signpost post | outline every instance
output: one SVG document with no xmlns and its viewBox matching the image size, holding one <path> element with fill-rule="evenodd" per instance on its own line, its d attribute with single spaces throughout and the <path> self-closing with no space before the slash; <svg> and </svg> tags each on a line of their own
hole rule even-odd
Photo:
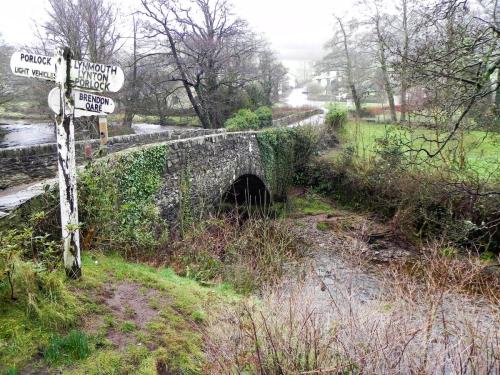
<svg viewBox="0 0 500 375">
<path fill-rule="evenodd" d="M 50 93 L 48 99 L 49 106 L 55 113 L 57 140 L 60 204 L 61 220 L 64 255 L 64 262 L 67 276 L 74 279 L 81 278 L 81 263 L 77 197 L 76 174 L 76 166 L 73 117 L 99 116 L 99 125 L 101 145 L 107 143 L 107 120 L 105 116 L 113 112 L 115 107 L 112 99 L 92 93 L 73 89 L 75 87 L 95 92 L 102 92 L 106 91 L 117 92 L 124 84 L 124 74 L 121 67 L 78 60 L 73 60 L 69 47 L 57 51 L 56 56 L 46 56 L 23 52 L 15 52 L 11 57 L 10 65 L 13 73 L 19 76 L 54 81 L 58 85 Z"/>
<path fill-rule="evenodd" d="M 55 71 L 56 81 L 59 87 L 60 97 L 60 112 L 55 116 L 56 121 L 58 160 L 60 204 L 63 245 L 64 251 L 63 256 L 67 276 L 73 279 L 78 279 L 81 275 L 81 269 L 80 246 L 78 214 L 76 180 L 76 169 L 74 135 L 72 90 L 71 87 L 69 74 L 71 61 L 71 52 L 68 47 L 58 51 L 56 57 Z"/>
<path fill-rule="evenodd" d="M 101 147 L 106 145 L 108 142 L 108 130 L 107 117 L 105 116 L 99 116 L 99 127 L 100 139 L 100 143 Z"/>
</svg>

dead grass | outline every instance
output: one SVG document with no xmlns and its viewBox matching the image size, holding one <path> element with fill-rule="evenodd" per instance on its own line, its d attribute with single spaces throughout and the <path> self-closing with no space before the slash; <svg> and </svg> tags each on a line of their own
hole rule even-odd
<svg viewBox="0 0 500 375">
<path fill-rule="evenodd" d="M 438 241 L 422 249 L 419 257 L 395 262 L 390 265 L 389 272 L 390 277 L 402 288 L 416 281 L 420 283 L 421 287 L 431 291 L 440 291 L 456 293 L 461 293 L 484 298 L 492 303 L 500 305 L 500 271 L 498 261 L 484 261 L 476 254 L 461 254 L 458 250 L 446 246 Z"/>
<path fill-rule="evenodd" d="M 332 290 L 314 276 L 301 283 L 281 286 L 264 292 L 261 303 L 246 302 L 212 321 L 208 328 L 211 339 L 209 350 L 212 365 L 208 372 L 212 374 L 231 373 L 280 374 L 498 374 L 500 370 L 500 339 L 498 327 L 498 309 L 491 309 L 477 316 L 474 305 L 469 305 L 459 298 L 446 294 L 418 294 L 418 299 L 409 300 L 396 292 L 383 298 L 366 301 L 359 300 L 354 292 L 355 286 L 341 283 Z"/>
<path fill-rule="evenodd" d="M 220 218 L 215 218 L 204 222 L 189 232 L 185 238 L 172 245 L 170 262 L 179 274 L 192 278 L 204 284 L 210 284 L 221 281 L 228 282 L 238 291 L 246 294 L 255 290 L 262 285 L 276 283 L 284 273 L 286 264 L 298 259 L 302 256 L 302 246 L 295 232 L 290 231 L 289 224 L 283 220 L 273 220 L 263 216 L 250 215 L 243 223 L 238 216 L 229 214 Z"/>
</svg>

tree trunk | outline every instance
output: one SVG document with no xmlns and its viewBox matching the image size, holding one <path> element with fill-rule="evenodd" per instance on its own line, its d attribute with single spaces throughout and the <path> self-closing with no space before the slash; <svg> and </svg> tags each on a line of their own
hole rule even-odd
<svg viewBox="0 0 500 375">
<path fill-rule="evenodd" d="M 409 38 L 407 21 L 408 17 L 407 10 L 407 0 L 402 0 L 403 16 L 403 51 L 401 73 L 401 118 L 400 116 L 401 122 L 406 122 L 407 106 L 407 92 L 408 88 L 407 75 L 407 64 L 409 45 Z"/>
<path fill-rule="evenodd" d="M 132 125 L 133 119 L 135 115 L 130 109 L 129 107 L 126 107 L 125 112 L 122 123 L 122 126 L 129 127 L 129 129 Z"/>
<path fill-rule="evenodd" d="M 127 100 L 124 117 L 122 125 L 127 127 L 131 127 L 136 108 L 138 96 L 137 89 L 137 24 L 134 16 L 133 21 L 133 55 L 132 78 L 130 83 L 131 93 L 127 96 Z"/>
<path fill-rule="evenodd" d="M 185 71 L 180 60 L 174 40 L 170 31 L 166 25 L 165 30 L 176 66 L 179 71 L 183 85 L 189 100 L 203 128 L 207 129 L 212 128 L 208 117 L 203 109 L 204 108 L 199 105 L 198 101 L 193 94 L 191 90 L 192 84 L 191 86 L 189 82 Z M 199 89 L 196 87 L 194 87 L 197 92 L 199 101 L 203 100 L 199 95 Z"/>
<path fill-rule="evenodd" d="M 157 108 L 157 114 L 159 118 L 160 125 L 166 125 L 166 118 L 162 103 L 161 98 L 158 94 L 155 93 L 154 95 Z"/>
<path fill-rule="evenodd" d="M 390 82 L 387 66 L 385 52 L 383 37 L 380 28 L 380 19 L 377 15 L 376 24 L 376 28 L 378 41 L 380 65 L 384 82 L 384 86 L 386 93 L 389 105 L 391 116 L 391 120 L 396 123 L 397 120 L 396 110 L 395 107 L 394 96 L 391 83 Z"/>
<path fill-rule="evenodd" d="M 342 22 L 339 17 L 337 19 L 343 35 L 343 41 L 344 49 L 346 60 L 346 69 L 348 85 L 349 85 L 355 106 L 357 118 L 361 118 L 361 101 L 359 96 L 354 82 L 352 68 L 352 64 L 349 53 L 347 41 L 347 36 Z"/>
<path fill-rule="evenodd" d="M 496 115 L 496 119 L 499 120 L 500 120 L 500 68 L 498 68 L 497 71 L 497 85 L 495 95 L 495 99 Z"/>
</svg>

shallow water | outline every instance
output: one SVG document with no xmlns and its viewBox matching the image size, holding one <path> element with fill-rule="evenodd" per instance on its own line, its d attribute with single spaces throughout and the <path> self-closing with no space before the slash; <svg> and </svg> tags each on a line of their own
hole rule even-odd
<svg viewBox="0 0 500 375">
<path fill-rule="evenodd" d="M 15 123 L 6 125 L 0 125 L 0 148 L 16 147 L 23 146 L 29 146 L 47 143 L 54 143 L 56 139 L 54 128 L 54 124 L 48 123 L 36 123 L 32 124 Z M 182 127 L 174 126 L 163 126 L 155 124 L 139 123 L 132 125 L 132 133 L 128 129 L 109 127 L 110 136 L 129 133 L 137 134 L 157 133 L 172 130 L 185 130 L 191 128 L 183 126 Z"/>
</svg>

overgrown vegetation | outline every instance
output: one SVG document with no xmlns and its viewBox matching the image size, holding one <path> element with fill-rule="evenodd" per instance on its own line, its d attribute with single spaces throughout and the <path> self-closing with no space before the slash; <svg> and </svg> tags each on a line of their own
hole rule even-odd
<svg viewBox="0 0 500 375">
<path fill-rule="evenodd" d="M 376 125 L 365 125 L 360 128 L 350 122 L 343 133 L 344 145 L 342 150 L 333 152 L 326 157 L 318 158 L 312 163 L 309 172 L 309 184 L 317 191 L 331 196 L 346 205 L 359 209 L 372 211 L 392 222 L 396 230 L 401 234 L 416 241 L 423 243 L 429 239 L 441 239 L 463 249 L 498 252 L 500 245 L 498 228 L 500 207 L 500 196 L 493 191 L 499 191 L 498 168 L 493 162 L 488 164 L 488 175 L 480 174 L 475 168 L 473 160 L 470 164 L 466 161 L 469 154 L 466 148 L 462 157 L 444 154 L 442 159 L 430 160 L 421 160 L 411 153 L 406 152 L 401 140 L 407 133 L 402 135 L 392 127 L 386 129 Z M 372 128 L 376 135 L 369 138 L 357 133 L 354 129 L 365 129 L 370 133 Z M 498 157 L 498 153 L 494 152 L 489 158 Z"/>
<path fill-rule="evenodd" d="M 254 111 L 247 109 L 241 109 L 225 122 L 224 127 L 229 131 L 233 131 L 256 130 L 266 127 L 272 126 L 272 112 L 270 108 L 265 106 L 261 106 Z"/>
<path fill-rule="evenodd" d="M 330 105 L 327 113 L 325 117 L 325 124 L 335 130 L 340 130 L 344 125 L 347 119 L 347 113 L 346 109 L 339 107 L 335 105 Z"/>
<path fill-rule="evenodd" d="M 298 240 L 295 234 L 290 232 L 288 226 L 285 222 L 258 215 L 254 213 L 242 223 L 238 221 L 238 214 L 228 215 L 203 222 L 194 227 L 188 232 L 183 240 L 173 244 L 169 262 L 175 264 L 174 268 L 181 274 L 205 284 L 211 284 L 217 282 L 228 282 L 239 292 L 246 294 L 256 291 L 260 286 L 277 282 L 283 275 L 286 263 L 300 258 L 304 253 L 303 247 Z"/>
<path fill-rule="evenodd" d="M 359 300 L 356 293 L 360 287 L 347 281 L 335 282 L 335 286 L 323 284 L 321 277 L 313 274 L 294 285 L 285 284 L 266 290 L 258 303 L 242 302 L 237 308 L 225 311 L 222 317 L 210 321 L 210 374 L 226 373 L 230 371 L 265 374 L 286 374 L 290 373 L 313 374 L 380 374 L 425 373 L 483 374 L 494 373 L 498 365 L 497 347 L 498 339 L 497 334 L 491 331 L 487 322 L 477 320 L 476 310 L 468 309 L 458 301 L 453 304 L 447 303 L 443 293 L 429 293 L 413 289 L 409 292 L 400 290 L 394 285 L 391 294 L 370 300 Z M 498 312 L 491 308 L 487 313 L 492 320 L 498 319 Z"/>
</svg>

